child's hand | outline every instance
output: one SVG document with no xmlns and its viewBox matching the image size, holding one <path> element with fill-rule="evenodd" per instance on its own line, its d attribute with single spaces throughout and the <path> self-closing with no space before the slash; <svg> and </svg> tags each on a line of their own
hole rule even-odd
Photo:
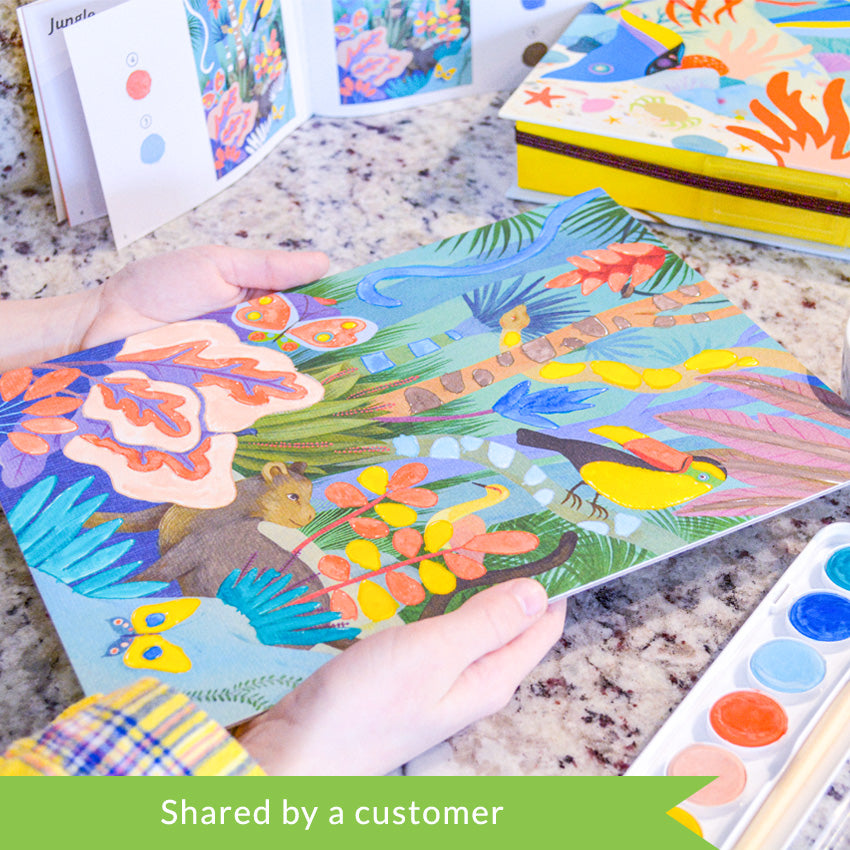
<svg viewBox="0 0 850 850">
<path fill-rule="evenodd" d="M 328 258 L 319 252 L 296 252 L 237 249 L 219 246 L 207 246 L 168 253 L 128 265 L 111 277 L 100 287 L 45 299 L 9 300 L 0 302 L 0 326 L 3 330 L 0 346 L 0 371 L 34 364 L 113 341 L 172 322 L 188 319 L 249 300 L 265 291 L 283 289 L 314 280 L 327 272 Z"/>
<path fill-rule="evenodd" d="M 284 289 L 312 281 L 325 274 L 328 268 L 327 256 L 318 252 L 291 252 L 275 250 L 250 250 L 216 246 L 207 246 L 177 251 L 130 264 L 111 277 L 97 290 L 91 290 L 97 297 L 97 309 L 81 344 L 81 348 L 89 348 L 165 324 L 188 319 L 249 300 L 266 291 Z"/>
<path fill-rule="evenodd" d="M 548 606 L 544 588 L 532 579 L 518 579 L 484 590 L 452 613 L 383 631 L 352 646 L 326 664 L 268 711 L 242 726 L 237 734 L 243 746 L 268 773 L 283 775 L 381 775 L 395 768 L 474 721 L 505 706 L 523 677 L 538 663 L 562 633 L 566 606 L 563 600 Z"/>
</svg>

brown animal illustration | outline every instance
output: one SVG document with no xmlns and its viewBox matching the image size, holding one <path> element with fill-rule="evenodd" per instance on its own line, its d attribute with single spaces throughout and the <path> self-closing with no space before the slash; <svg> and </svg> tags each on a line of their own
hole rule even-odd
<svg viewBox="0 0 850 850">
<path fill-rule="evenodd" d="M 96 513 L 85 523 L 89 528 L 117 518 L 122 520 L 119 533 L 135 533 L 158 529 L 160 558 L 142 572 L 133 576 L 131 581 L 177 581 L 184 595 L 214 597 L 224 579 L 235 569 L 256 568 L 260 574 L 269 569 L 293 575 L 291 584 L 301 584 L 313 591 L 322 589 L 321 581 L 308 565 L 261 534 L 258 528 L 259 521 L 268 521 L 285 527 L 298 528 L 310 522 L 316 515 L 311 503 L 312 483 L 303 474 L 306 464 L 267 463 L 260 474 L 236 482 L 236 499 L 224 507 L 208 509 L 189 508 L 173 504 L 164 504 L 134 513 Z"/>
</svg>

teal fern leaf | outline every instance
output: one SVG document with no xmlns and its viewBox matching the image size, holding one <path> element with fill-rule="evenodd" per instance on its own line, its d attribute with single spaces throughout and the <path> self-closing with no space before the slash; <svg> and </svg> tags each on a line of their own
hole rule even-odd
<svg viewBox="0 0 850 850">
<path fill-rule="evenodd" d="M 318 602 L 299 604 L 296 600 L 309 591 L 305 585 L 289 587 L 293 577 L 289 574 L 281 575 L 271 569 L 260 575 L 255 568 L 246 572 L 236 569 L 223 581 L 216 595 L 225 603 L 234 607 L 247 617 L 261 643 L 268 645 L 311 646 L 321 643 L 356 638 L 360 629 L 335 627 L 330 624 L 339 619 L 339 613 L 320 610 L 321 606 Z"/>
<path fill-rule="evenodd" d="M 25 492 L 6 517 L 17 538 L 24 557 L 32 568 L 48 574 L 83 595 L 95 598 L 126 598 L 146 595 L 164 589 L 168 584 L 160 582 L 136 582 L 118 587 L 116 583 L 134 572 L 141 565 L 138 561 L 115 566 L 134 544 L 133 538 L 108 546 L 104 545 L 120 525 L 120 519 L 84 531 L 84 524 L 108 496 L 103 494 L 78 502 L 93 481 L 93 476 L 82 479 L 51 498 L 57 483 L 57 476 L 48 476 Z"/>
</svg>

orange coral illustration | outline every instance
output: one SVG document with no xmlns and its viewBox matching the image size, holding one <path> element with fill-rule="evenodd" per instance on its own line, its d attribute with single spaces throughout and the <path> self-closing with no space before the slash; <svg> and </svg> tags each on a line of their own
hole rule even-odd
<svg viewBox="0 0 850 850">
<path fill-rule="evenodd" d="M 721 0 L 718 7 L 710 17 L 705 11 L 709 0 L 694 0 L 693 4 L 684 0 L 669 0 L 666 5 L 665 12 L 670 20 L 680 26 L 684 25 L 678 19 L 676 10 L 683 10 L 689 13 L 693 24 L 699 26 L 712 21 L 717 24 L 724 13 L 728 14 L 731 20 L 735 21 L 734 10 L 743 0 Z"/>
<path fill-rule="evenodd" d="M 832 79 L 823 92 L 823 106 L 827 116 L 827 124 L 824 128 L 818 119 L 808 111 L 802 103 L 802 91 L 788 91 L 789 73 L 782 72 L 772 77 L 766 87 L 767 94 L 779 115 L 757 100 L 753 100 L 750 105 L 754 116 L 775 134 L 775 138 L 757 130 L 746 127 L 728 126 L 728 130 L 759 144 L 774 156 L 778 165 L 850 176 L 850 151 L 846 150 L 850 127 L 850 122 L 842 98 L 843 78 Z"/>
<path fill-rule="evenodd" d="M 761 43 L 757 43 L 760 33 L 754 28 L 749 28 L 738 46 L 732 45 L 733 31 L 728 29 L 724 31 L 720 41 L 716 42 L 706 39 L 705 43 L 714 53 L 716 57 L 727 69 L 725 73 L 738 80 L 743 80 L 756 75 L 772 72 L 784 66 L 788 61 L 810 53 L 812 49 L 812 45 L 803 45 L 797 48 L 780 53 L 776 50 L 781 35 L 777 32 L 769 36 Z"/>
</svg>

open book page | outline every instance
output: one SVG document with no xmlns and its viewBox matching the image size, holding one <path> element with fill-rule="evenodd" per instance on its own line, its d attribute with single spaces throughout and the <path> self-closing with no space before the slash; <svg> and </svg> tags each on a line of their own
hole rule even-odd
<svg viewBox="0 0 850 850">
<path fill-rule="evenodd" d="M 593 586 L 835 489 L 850 481 L 850 406 L 604 193 L 598 190 L 289 291 L 264 295 L 243 304 L 0 376 L 0 501 L 86 692 L 113 690 L 153 670 L 227 724 L 267 707 L 325 659 L 380 628 L 441 614 L 490 584 L 519 576 L 536 576 L 553 598 Z"/>
<path fill-rule="evenodd" d="M 273 0 L 259 4 L 227 2 L 230 12 L 224 15 L 219 0 L 132 0 L 84 21 L 67 31 L 66 40 L 116 244 L 119 248 L 199 204 L 236 181 L 310 114 L 300 76 L 291 72 L 290 37 L 298 22 L 292 3 Z"/>
<path fill-rule="evenodd" d="M 314 112 L 323 115 L 365 115 L 413 107 L 455 97 L 515 87 L 582 6 L 577 0 L 527 0 L 378 0 L 320 0 L 303 4 L 305 42 L 309 51 L 307 59 Z"/>
<path fill-rule="evenodd" d="M 18 8 L 17 12 L 31 75 L 58 220 L 75 225 L 105 215 L 106 208 L 98 177 L 94 156 L 63 33 L 70 27 L 120 2 L 115 0 L 39 0 Z"/>
</svg>

